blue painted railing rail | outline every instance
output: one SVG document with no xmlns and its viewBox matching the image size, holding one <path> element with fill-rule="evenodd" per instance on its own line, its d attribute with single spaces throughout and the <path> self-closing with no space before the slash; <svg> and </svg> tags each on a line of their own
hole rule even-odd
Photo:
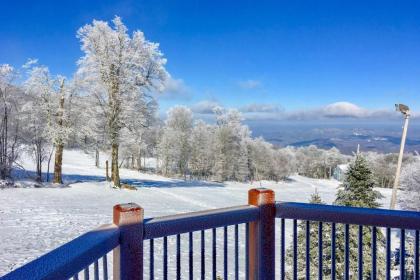
<svg viewBox="0 0 420 280">
<path fill-rule="evenodd" d="M 322 279 L 326 268 L 331 279 L 339 278 L 347 280 L 351 277 L 349 251 L 350 253 L 349 227 L 353 225 L 358 226 L 357 250 L 358 250 L 357 270 L 353 275 L 357 274 L 357 278 L 361 280 L 367 277 L 364 273 L 364 263 L 363 254 L 366 250 L 363 235 L 368 229 L 371 237 L 370 244 L 370 251 L 371 263 L 369 279 L 378 279 L 378 269 L 384 269 L 385 280 L 391 280 L 391 230 L 398 231 L 400 251 L 399 262 L 399 279 L 407 279 L 406 255 L 407 256 L 406 246 L 407 230 L 412 233 L 414 241 L 413 269 L 412 274 L 409 279 L 420 279 L 419 264 L 419 246 L 420 212 L 365 208 L 289 202 L 276 202 L 276 217 L 281 219 L 281 249 L 280 247 L 281 257 L 280 261 L 281 279 L 286 279 L 285 268 L 287 266 L 285 253 L 286 247 L 285 241 L 286 235 L 284 229 L 286 220 L 293 220 L 292 247 L 293 251 L 292 274 L 293 279 L 298 279 L 298 243 L 297 220 L 306 222 L 306 231 L 305 235 L 306 249 L 305 271 L 306 279 L 310 279 L 311 264 L 310 259 L 310 223 L 318 222 L 318 263 L 317 271 L 318 279 Z M 336 266 L 337 249 L 336 244 L 338 223 L 344 225 L 343 229 L 344 239 L 344 270 L 342 275 L 337 275 Z M 377 261 L 378 251 L 378 232 L 381 228 L 385 231 L 385 267 L 378 267 Z M 323 224 L 330 225 L 331 234 L 329 258 L 332 260 L 329 268 L 324 265 L 326 240 L 323 240 Z"/>
<path fill-rule="evenodd" d="M 68 279 L 76 275 L 81 271 L 87 271 L 89 265 L 94 264 L 94 274 L 99 276 L 99 266 L 103 264 L 102 270 L 103 274 L 102 279 L 106 279 L 108 272 L 106 254 L 111 251 L 119 245 L 119 228 L 114 225 L 104 225 L 97 229 L 84 234 L 39 258 L 17 269 L 1 278 L 3 280 L 18 280 L 41 279 Z M 104 256 L 103 262 L 100 265 L 97 261 Z"/>
</svg>

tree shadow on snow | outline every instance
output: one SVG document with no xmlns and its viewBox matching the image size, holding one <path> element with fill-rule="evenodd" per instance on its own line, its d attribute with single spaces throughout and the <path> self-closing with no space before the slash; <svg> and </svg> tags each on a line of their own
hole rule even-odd
<svg viewBox="0 0 420 280">
<path fill-rule="evenodd" d="M 135 187 L 142 188 L 163 188 L 186 187 L 224 187 L 224 183 L 211 182 L 195 180 L 185 180 L 174 179 L 166 181 L 154 180 L 130 179 L 121 179 L 121 183 L 130 185 Z M 62 175 L 64 183 L 68 184 L 84 182 L 101 182 L 106 180 L 105 176 L 86 175 L 74 174 L 64 174 Z M 30 179 L 35 180 L 36 176 L 36 171 L 31 171 L 19 169 L 14 169 L 12 172 L 12 176 L 17 179 Z M 47 178 L 47 173 L 43 172 L 42 175 L 43 182 L 46 182 Z M 51 182 L 53 179 L 53 173 L 49 173 L 49 181 Z"/>
<path fill-rule="evenodd" d="M 211 182 L 194 180 L 188 180 L 184 181 L 184 180 L 175 179 L 168 181 L 157 181 L 149 180 L 129 179 L 122 179 L 121 182 L 135 187 L 144 188 L 165 188 L 188 187 L 224 187 L 224 184 L 215 182 Z"/>
</svg>

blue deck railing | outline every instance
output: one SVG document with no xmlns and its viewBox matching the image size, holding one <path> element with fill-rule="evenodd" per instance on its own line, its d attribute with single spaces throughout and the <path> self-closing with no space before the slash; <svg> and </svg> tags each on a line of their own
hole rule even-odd
<svg viewBox="0 0 420 280">
<path fill-rule="evenodd" d="M 305 279 L 310 278 L 310 228 L 312 222 L 318 222 L 318 278 L 322 279 L 324 273 L 323 261 L 325 257 L 325 249 L 323 237 L 323 226 L 328 223 L 331 231 L 330 250 L 331 264 L 330 269 L 330 279 L 384 279 L 378 276 L 378 269 L 383 269 L 385 279 L 391 279 L 391 229 L 399 234 L 399 279 L 420 279 L 419 268 L 419 245 L 420 213 L 418 212 L 336 206 L 300 203 L 276 203 L 276 216 L 281 219 L 281 268 L 281 279 L 285 279 L 285 233 L 284 226 L 286 219 L 291 219 L 293 223 L 293 280 L 298 278 L 297 241 L 298 237 L 297 220 L 305 221 Z M 337 225 L 341 225 L 344 242 L 344 270 L 343 275 L 336 274 L 336 259 L 337 251 L 336 242 L 338 233 Z M 411 231 L 414 240 L 413 275 L 407 278 L 406 271 L 406 232 Z M 350 264 L 351 260 L 349 256 L 351 248 L 350 241 L 350 229 L 353 225 L 357 227 L 357 268 L 351 275 Z M 369 278 L 364 273 L 364 263 L 363 254 L 364 250 L 363 235 L 364 230 L 368 230 L 371 236 L 370 245 L 371 266 Z M 377 240 L 378 232 L 381 228 L 385 234 L 385 267 L 377 267 L 377 257 L 380 250 Z"/>
<path fill-rule="evenodd" d="M 248 205 L 148 219 L 143 220 L 143 209 L 133 204 L 114 206 L 114 224 L 101 227 L 85 234 L 4 276 L 2 279 L 149 279 L 226 279 L 275 279 L 277 274 L 277 279 L 322 279 L 327 276 L 331 279 L 381 279 L 383 270 L 386 279 L 391 279 L 391 233 L 399 231 L 399 279 L 407 279 L 406 256 L 406 236 L 408 232 L 414 238 L 413 279 L 419 279 L 419 246 L 420 212 L 415 212 L 334 206 L 300 203 L 274 202 L 274 192 L 264 189 L 250 190 Z M 385 267 L 381 267 L 377 262 L 378 254 L 385 254 Z M 370 261 L 363 258 L 365 250 L 370 250 Z M 364 273 L 365 263 L 370 263 L 369 274 Z M 357 261 L 349 257 L 355 250 L 358 256 Z M 364 244 L 366 232 L 370 235 L 369 244 Z M 304 237 L 305 244 L 300 244 L 299 234 Z M 313 246 L 312 242 L 317 243 L 317 250 L 310 250 Z M 342 253 L 343 258 L 337 258 L 338 252 Z M 313 236 L 315 228 L 318 232 L 317 236 Z M 277 233 L 278 241 L 274 238 Z"/>
</svg>

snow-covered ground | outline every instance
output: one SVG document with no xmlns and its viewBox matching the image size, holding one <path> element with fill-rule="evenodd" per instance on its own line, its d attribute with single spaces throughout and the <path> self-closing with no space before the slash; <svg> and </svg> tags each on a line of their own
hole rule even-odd
<svg viewBox="0 0 420 280">
<path fill-rule="evenodd" d="M 332 180 L 316 180 L 294 175 L 286 182 L 261 181 L 253 184 L 232 182 L 220 183 L 197 181 L 186 181 L 166 178 L 161 176 L 141 173 L 131 170 L 121 169 L 121 177 L 123 181 L 139 187 L 137 191 L 112 189 L 104 179 L 105 172 L 103 168 L 95 168 L 93 156 L 78 151 L 66 150 L 64 154 L 63 172 L 67 181 L 75 182 L 68 187 L 62 188 L 24 188 L 0 189 L 0 276 L 26 263 L 89 230 L 101 225 L 112 221 L 112 207 L 116 204 L 130 202 L 134 202 L 142 206 L 145 210 L 145 216 L 150 217 L 245 204 L 247 200 L 247 193 L 248 189 L 261 186 L 275 190 L 277 200 L 288 201 L 307 202 L 311 194 L 317 189 L 323 200 L 327 203 L 331 203 L 334 199 L 339 182 Z M 32 162 L 28 159 L 21 163 L 29 171 L 34 170 Z M 381 189 L 384 195 L 383 206 L 389 201 L 390 191 L 386 189 Z M 161 243 L 155 242 L 157 248 Z"/>
</svg>

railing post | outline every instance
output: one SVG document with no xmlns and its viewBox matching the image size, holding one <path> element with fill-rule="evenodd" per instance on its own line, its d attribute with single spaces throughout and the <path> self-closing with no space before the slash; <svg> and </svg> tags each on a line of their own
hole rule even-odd
<svg viewBox="0 0 420 280">
<path fill-rule="evenodd" d="M 248 196 L 248 204 L 260 207 L 260 213 L 259 220 L 250 223 L 249 228 L 249 242 L 248 246 L 249 262 L 249 280 L 275 280 L 275 194 L 273 190 L 263 188 L 249 189 Z"/>
<path fill-rule="evenodd" d="M 120 244 L 113 252 L 113 279 L 120 280 L 143 280 L 143 223 L 144 215 L 143 208 L 134 203 L 129 203 L 127 204 L 123 204 L 115 205 L 113 209 L 113 222 L 119 227 L 120 233 Z"/>
</svg>

